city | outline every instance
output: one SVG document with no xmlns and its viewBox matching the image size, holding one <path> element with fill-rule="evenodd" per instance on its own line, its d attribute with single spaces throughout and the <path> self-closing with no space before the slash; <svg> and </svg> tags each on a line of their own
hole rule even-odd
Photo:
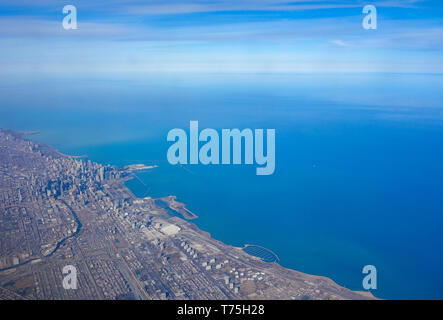
<svg viewBox="0 0 443 320">
<path fill-rule="evenodd" d="M 198 228 L 191 220 L 197 218 L 172 196 L 160 199 L 136 198 L 123 183 L 133 177 L 134 167 L 117 168 L 62 154 L 50 147 L 27 139 L 26 134 L 0 129 L 0 249 L 0 299 L 136 299 L 141 300 L 194 299 L 373 299 L 370 294 L 352 291 L 338 285 L 328 278 L 309 275 L 281 267 L 276 262 L 268 263 L 257 257 L 247 254 L 243 249 L 226 245 Z M 63 269 L 67 264 L 77 268 L 78 280 L 77 290 L 68 290 L 63 287 Z"/>
</svg>

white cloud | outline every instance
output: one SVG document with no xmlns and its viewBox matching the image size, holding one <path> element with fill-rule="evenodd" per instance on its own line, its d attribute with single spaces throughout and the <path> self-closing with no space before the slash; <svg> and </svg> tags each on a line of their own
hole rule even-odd
<svg viewBox="0 0 443 320">
<path fill-rule="evenodd" d="M 348 46 L 344 41 L 340 40 L 330 40 L 330 43 L 334 44 L 341 47 L 345 47 Z"/>
</svg>

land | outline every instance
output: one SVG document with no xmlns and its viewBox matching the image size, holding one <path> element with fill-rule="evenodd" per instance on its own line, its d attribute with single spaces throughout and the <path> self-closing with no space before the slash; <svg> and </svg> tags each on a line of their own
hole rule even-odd
<svg viewBox="0 0 443 320">
<path fill-rule="evenodd" d="M 132 170 L 99 164 L 62 154 L 48 146 L 27 139 L 25 134 L 0 129 L 0 299 L 287 299 L 373 299 L 370 294 L 352 291 L 338 285 L 328 278 L 309 275 L 285 268 L 276 263 L 266 263 L 236 247 L 229 246 L 211 237 L 208 233 L 201 230 L 189 219 L 197 218 L 172 196 L 160 199 L 136 198 L 123 183 L 134 176 Z M 67 265 L 73 265 L 77 270 L 78 282 L 77 289 L 64 289 L 62 269 Z"/>
</svg>

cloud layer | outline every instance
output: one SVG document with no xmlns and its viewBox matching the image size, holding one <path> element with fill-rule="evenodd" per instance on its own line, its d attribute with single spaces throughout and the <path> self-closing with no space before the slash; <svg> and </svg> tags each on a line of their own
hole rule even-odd
<svg viewBox="0 0 443 320">
<path fill-rule="evenodd" d="M 308 0 L 287 2 L 266 0 L 174 1 L 142 0 L 114 1 L 76 1 L 79 30 L 63 30 L 62 23 L 63 15 L 61 10 L 67 2 L 56 0 L 31 1 L 19 0 L 4 0 L 0 5 L 0 45 L 3 49 L 0 53 L 0 65 L 3 71 L 25 70 L 50 71 L 70 70 L 74 72 L 91 71 L 134 71 L 287 72 L 443 72 L 443 63 L 439 61 L 443 50 L 443 4 L 421 0 L 387 0 L 371 1 L 378 7 L 378 30 L 364 30 L 361 24 L 363 17 L 362 8 L 368 1 L 342 1 Z"/>
</svg>

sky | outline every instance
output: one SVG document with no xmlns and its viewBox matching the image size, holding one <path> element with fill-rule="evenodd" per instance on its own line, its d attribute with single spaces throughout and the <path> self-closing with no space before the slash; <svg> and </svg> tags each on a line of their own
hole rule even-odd
<svg viewBox="0 0 443 320">
<path fill-rule="evenodd" d="M 411 73 L 443 73 L 443 2 L 436 0 L 376 0 L 370 1 L 302 0 L 128 0 L 124 1 L 110 0 L 0 0 L 0 73 L 98 73 L 121 72 L 138 73 L 143 72 L 270 72 L 380 72 Z M 64 16 L 63 9 L 64 5 L 74 5 L 77 9 L 78 30 L 64 30 L 62 23 Z M 365 30 L 361 24 L 364 17 L 363 6 L 371 4 L 377 8 L 377 30 Z"/>
</svg>

